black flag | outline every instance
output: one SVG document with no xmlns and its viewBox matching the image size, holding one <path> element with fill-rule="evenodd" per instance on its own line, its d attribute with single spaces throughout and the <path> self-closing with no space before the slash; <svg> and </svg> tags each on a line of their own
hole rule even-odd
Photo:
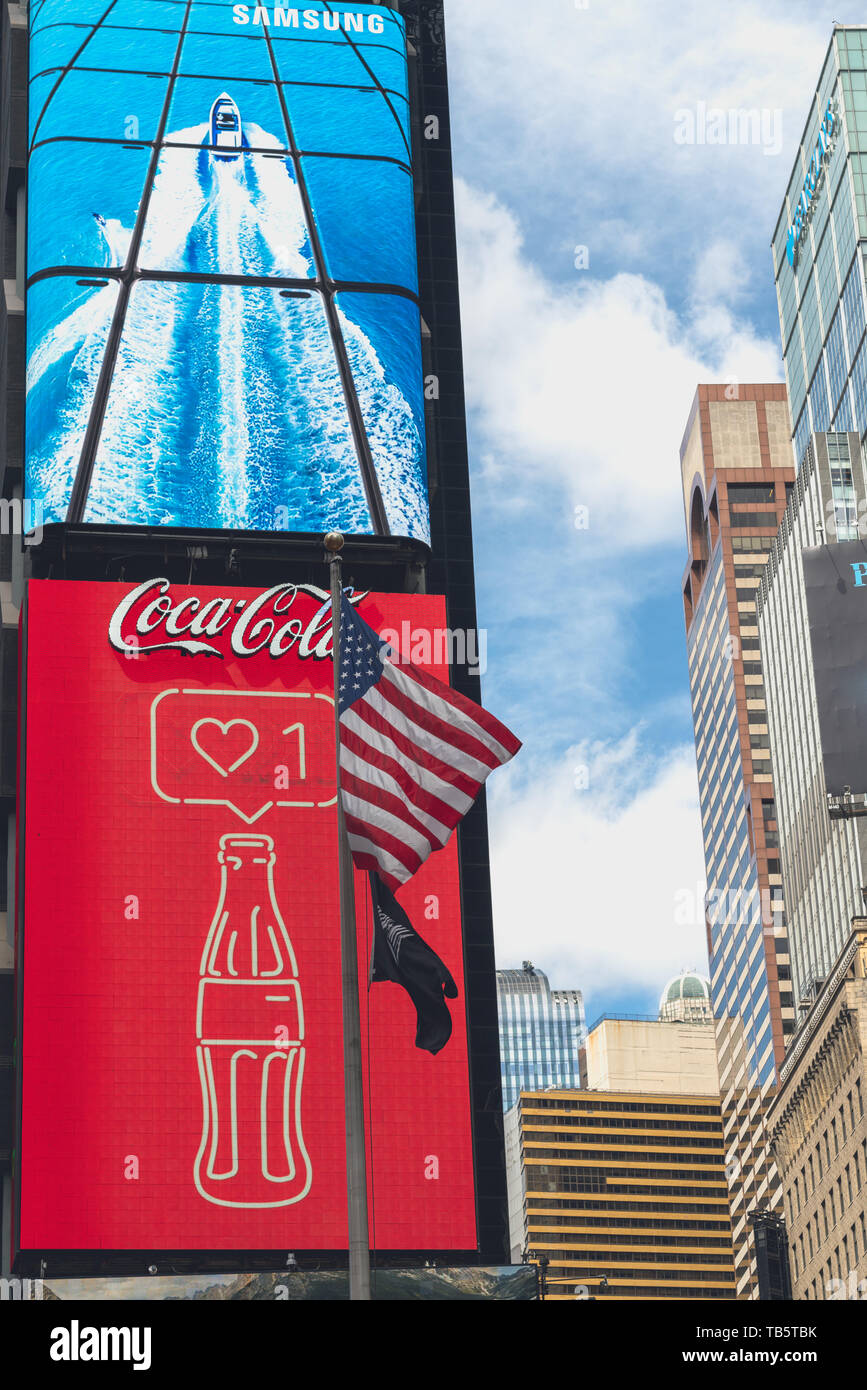
<svg viewBox="0 0 867 1390">
<path fill-rule="evenodd" d="M 374 943 L 370 982 L 391 981 L 401 985 L 411 997 L 417 1012 L 416 1046 L 435 1054 L 443 1048 L 451 1036 L 452 1019 L 444 997 L 457 998 L 458 990 L 446 966 L 414 929 L 405 911 L 375 872 L 369 873 L 374 920 Z"/>
</svg>

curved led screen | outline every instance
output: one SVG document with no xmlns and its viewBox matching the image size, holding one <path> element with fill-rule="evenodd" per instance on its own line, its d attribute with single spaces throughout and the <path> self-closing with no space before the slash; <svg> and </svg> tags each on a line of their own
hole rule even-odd
<svg viewBox="0 0 867 1390">
<path fill-rule="evenodd" d="M 26 492 L 51 522 L 302 532 L 328 529 L 429 540 L 422 378 L 405 28 L 400 16 L 380 6 L 287 8 L 197 0 L 45 0 L 31 7 Z"/>
</svg>

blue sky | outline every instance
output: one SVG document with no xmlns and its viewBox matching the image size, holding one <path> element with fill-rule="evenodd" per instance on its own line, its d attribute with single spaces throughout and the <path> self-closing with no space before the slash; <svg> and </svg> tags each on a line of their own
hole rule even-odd
<svg viewBox="0 0 867 1390">
<path fill-rule="evenodd" d="M 704 885 L 680 584 L 686 558 L 678 449 L 698 381 L 775 381 L 783 379 L 769 244 L 835 20 L 867 23 L 867 14 L 804 0 L 728 4 L 634 0 L 446 0 L 447 23 L 480 623 L 489 632 L 485 702 L 525 740 L 522 753 L 490 783 L 492 868 L 498 964 L 509 967 L 530 956 L 558 985 L 584 988 L 589 1018 L 605 1010 L 655 1011 L 664 981 L 682 967 L 707 966 L 701 900 Z M 688 143 L 682 136 L 715 110 L 754 109 L 765 114 L 754 143 Z M 576 528 L 576 507 L 587 507 L 587 527 Z"/>
</svg>

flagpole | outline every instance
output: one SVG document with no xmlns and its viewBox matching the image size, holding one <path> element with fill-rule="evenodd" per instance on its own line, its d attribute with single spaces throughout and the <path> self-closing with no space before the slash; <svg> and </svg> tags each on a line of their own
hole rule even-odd
<svg viewBox="0 0 867 1390">
<path fill-rule="evenodd" d="M 341 937 L 341 972 L 343 1019 L 345 1114 L 347 1163 L 349 1282 L 351 1300 L 370 1300 L 370 1264 L 361 1036 L 354 875 L 340 790 L 340 651 L 343 534 L 330 531 L 323 539 L 330 573 L 337 780 L 338 847 Z"/>
</svg>

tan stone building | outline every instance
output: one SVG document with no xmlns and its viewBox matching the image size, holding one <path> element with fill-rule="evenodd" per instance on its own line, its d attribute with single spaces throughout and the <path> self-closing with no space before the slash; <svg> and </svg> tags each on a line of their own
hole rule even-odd
<svg viewBox="0 0 867 1390">
<path fill-rule="evenodd" d="M 592 1026 L 582 1050 L 581 1071 L 582 1086 L 587 1090 L 686 1095 L 710 1095 L 718 1099 L 720 1090 L 708 978 L 692 970 L 684 970 L 665 985 L 656 1017 L 603 1014 Z"/>
<path fill-rule="evenodd" d="M 621 1017 L 600 1019 L 587 1038 L 584 1063 L 586 1088 L 524 1091 L 505 1118 L 512 1260 L 518 1262 L 523 1255 L 546 1266 L 547 1298 L 734 1300 L 735 1273 L 713 1020 L 694 1007 L 708 997 L 707 981 L 687 971 L 666 987 L 660 1009 L 670 1007 L 674 994 L 687 995 L 689 1021 Z"/>
<path fill-rule="evenodd" d="M 793 1295 L 794 1299 L 867 1299 L 867 1047 L 867 918 L 854 918 L 852 932 L 791 1047 L 782 1068 L 780 1086 L 766 1117 L 769 1137 L 781 1181 L 788 1228 Z"/>
</svg>

